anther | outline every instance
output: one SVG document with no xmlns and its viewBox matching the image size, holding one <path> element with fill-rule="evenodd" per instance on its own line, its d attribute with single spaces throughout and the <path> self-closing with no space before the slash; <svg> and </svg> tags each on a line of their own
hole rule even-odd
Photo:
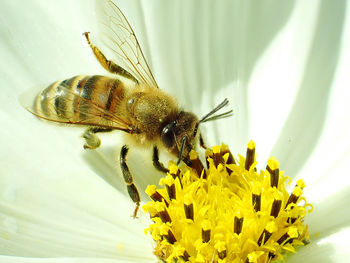
<svg viewBox="0 0 350 263">
<path fill-rule="evenodd" d="M 289 238 L 289 237 L 288 233 L 286 233 L 280 237 L 277 241 L 277 242 L 279 245 L 283 243 L 285 240 Z"/>
<path fill-rule="evenodd" d="M 186 262 L 189 260 L 190 256 L 186 250 L 183 252 L 183 256 L 179 256 Z"/>
<path fill-rule="evenodd" d="M 185 195 L 184 200 L 184 211 L 187 219 L 189 219 L 194 220 L 194 216 L 193 203 L 189 195 L 187 195 L 189 194 Z"/>
<path fill-rule="evenodd" d="M 169 199 L 171 200 L 176 199 L 176 190 L 175 183 L 173 177 L 168 175 L 163 180 L 164 184 L 165 184 Z"/>
<path fill-rule="evenodd" d="M 216 250 L 219 258 L 222 259 L 226 258 L 227 254 L 225 243 L 225 242 L 222 241 L 218 241 L 214 246 L 214 247 Z"/>
<path fill-rule="evenodd" d="M 255 144 L 252 140 L 248 143 L 247 148 L 245 164 L 245 168 L 248 172 L 253 162 L 254 164 L 255 158 Z"/>
<path fill-rule="evenodd" d="M 258 240 L 257 245 L 258 243 L 258 246 L 264 245 L 268 240 L 271 236 L 273 234 L 269 232 L 265 229 L 264 229 Z"/>
<path fill-rule="evenodd" d="M 236 164 L 235 160 L 232 154 L 227 145 L 223 144 L 222 144 L 221 148 L 221 152 L 222 156 L 223 156 L 228 153 L 228 158 L 226 163 L 229 164 Z"/>
<path fill-rule="evenodd" d="M 213 149 L 213 159 L 215 167 L 216 167 L 220 164 L 223 164 L 224 162 L 224 161 L 220 152 L 220 146 L 214 146 Z"/>
<path fill-rule="evenodd" d="M 180 181 L 181 188 L 183 188 L 180 176 L 180 171 L 178 167 L 179 166 L 172 164 L 174 165 L 170 165 L 169 168 L 169 172 L 171 176 L 172 176 L 174 180 L 177 178 L 179 178 L 179 183 Z"/>
<path fill-rule="evenodd" d="M 277 255 L 271 252 L 268 253 L 268 257 L 270 260 L 274 260 L 276 256 Z"/>
<path fill-rule="evenodd" d="M 269 172 L 270 176 L 270 186 L 278 188 L 279 176 L 279 162 L 273 157 L 272 157 L 268 160 L 267 164 L 268 162 L 266 169 Z"/>
<path fill-rule="evenodd" d="M 172 231 L 171 231 L 169 228 L 168 233 L 165 237 L 170 244 L 173 244 L 177 241 Z"/>
<path fill-rule="evenodd" d="M 272 221 L 271 223 L 270 221 L 264 229 L 257 242 L 258 246 L 264 245 L 269 239 L 271 237 L 272 233 L 276 231 L 277 229 L 277 228 L 276 224 Z"/>
<path fill-rule="evenodd" d="M 205 156 L 207 168 L 209 169 L 209 160 L 207 159 L 212 158 L 213 158 L 213 153 L 212 149 L 208 148 L 207 148 L 205 152 Z"/>
<path fill-rule="evenodd" d="M 170 200 L 175 199 L 176 199 L 176 191 L 175 184 L 171 184 L 170 186 L 168 185 L 166 185 L 167 192 Z"/>
<path fill-rule="evenodd" d="M 175 237 L 168 224 L 162 224 L 160 227 L 159 231 L 162 238 L 165 238 L 170 244 L 174 244 L 177 241 Z"/>
<path fill-rule="evenodd" d="M 289 224 L 294 224 L 297 219 L 298 218 L 290 217 L 289 217 L 287 221 Z"/>
<path fill-rule="evenodd" d="M 242 231 L 243 222 L 244 218 L 243 217 L 239 217 L 235 216 L 234 221 L 234 231 L 238 236 Z"/>
<path fill-rule="evenodd" d="M 295 227 L 290 227 L 286 233 L 280 237 L 277 241 L 278 244 L 280 245 L 285 242 L 288 242 L 287 239 L 291 238 L 289 239 L 297 238 L 298 236 L 297 228 Z"/>
<path fill-rule="evenodd" d="M 171 222 L 172 221 L 168 212 L 164 206 L 163 203 L 157 203 L 156 206 L 157 212 L 158 210 L 158 215 L 161 219 L 163 223 Z"/>
<path fill-rule="evenodd" d="M 232 164 L 236 164 L 235 160 L 227 145 L 223 144 L 221 146 L 221 155 L 224 157 L 227 153 L 228 155 L 226 163 L 227 165 Z M 230 176 L 232 173 L 232 171 L 230 169 L 226 168 L 226 170 Z"/>
<path fill-rule="evenodd" d="M 282 200 L 277 200 L 275 199 L 272 205 L 270 215 L 276 218 L 277 217 L 279 213 L 281 208 Z"/>
<path fill-rule="evenodd" d="M 162 202 L 164 199 L 164 203 L 166 204 L 166 206 L 170 205 L 168 203 L 162 195 L 156 190 L 156 186 L 154 185 L 149 185 L 146 189 L 146 191 L 145 191 L 152 199 L 154 201 Z"/>
<path fill-rule="evenodd" d="M 261 209 L 261 195 L 260 190 L 255 184 L 252 188 L 252 205 L 254 208 L 255 212 L 259 212 Z"/>
<path fill-rule="evenodd" d="M 204 243 L 208 243 L 210 241 L 211 229 L 211 225 L 210 221 L 206 220 L 204 221 L 203 221 L 201 225 L 202 227 L 202 242 Z"/>
<path fill-rule="evenodd" d="M 191 149 L 190 155 L 189 153 L 191 163 L 192 163 L 191 167 L 195 170 L 199 178 L 201 177 L 202 171 L 203 173 L 203 177 L 205 180 L 206 176 L 206 172 L 202 163 L 199 159 L 198 157 L 198 153 L 192 150 Z"/>
<path fill-rule="evenodd" d="M 288 200 L 285 206 L 286 209 L 288 205 L 292 203 L 295 204 L 302 193 L 302 189 L 298 186 L 296 186 L 293 190 L 293 191 Z"/>
</svg>

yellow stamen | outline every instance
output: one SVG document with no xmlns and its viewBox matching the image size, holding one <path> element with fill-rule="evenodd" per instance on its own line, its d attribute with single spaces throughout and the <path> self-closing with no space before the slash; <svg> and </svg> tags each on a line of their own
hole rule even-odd
<svg viewBox="0 0 350 263">
<path fill-rule="evenodd" d="M 144 211 L 150 214 L 153 223 L 144 232 L 151 234 L 156 244 L 154 253 L 161 260 L 168 263 L 177 262 L 243 262 L 266 263 L 278 258 L 282 259 L 286 252 L 295 252 L 295 247 L 306 243 L 308 236 L 308 227 L 304 223 L 304 216 L 313 208 L 302 195 L 305 184 L 303 180 L 298 181 L 290 194 L 286 188 L 291 179 L 279 171 L 279 162 L 273 157 L 269 159 L 265 170 L 257 172 L 256 165 L 255 142 L 249 141 L 246 157 L 240 156 L 237 163 L 226 145 L 218 146 L 206 150 L 206 156 L 207 170 L 201 163 L 196 152 L 192 151 L 189 156 L 192 163 L 190 167 L 183 165 L 179 167 L 172 161 L 169 166 L 169 173 L 160 182 L 161 187 L 149 186 L 146 191 L 153 201 L 143 206 Z"/>
</svg>

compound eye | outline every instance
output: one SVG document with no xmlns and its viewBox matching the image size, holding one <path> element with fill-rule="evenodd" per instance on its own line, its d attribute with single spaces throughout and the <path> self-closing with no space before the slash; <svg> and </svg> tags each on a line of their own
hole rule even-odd
<svg viewBox="0 0 350 263">
<path fill-rule="evenodd" d="M 161 135 L 161 139 L 164 145 L 168 148 L 172 147 L 175 143 L 174 125 L 173 123 L 166 125 L 163 129 Z"/>
</svg>

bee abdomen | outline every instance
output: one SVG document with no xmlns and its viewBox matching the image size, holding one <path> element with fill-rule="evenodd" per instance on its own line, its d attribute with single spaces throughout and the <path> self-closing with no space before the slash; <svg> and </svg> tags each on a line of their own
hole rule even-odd
<svg viewBox="0 0 350 263">
<path fill-rule="evenodd" d="M 93 76 L 83 76 L 76 76 L 62 81 L 58 81 L 52 84 L 48 87 L 40 92 L 36 98 L 34 105 L 34 110 L 41 116 L 49 120 L 58 121 L 69 123 L 87 122 L 88 117 L 91 122 L 98 124 L 106 111 L 114 112 L 122 99 L 124 98 L 124 89 L 119 80 L 97 75 Z"/>
</svg>

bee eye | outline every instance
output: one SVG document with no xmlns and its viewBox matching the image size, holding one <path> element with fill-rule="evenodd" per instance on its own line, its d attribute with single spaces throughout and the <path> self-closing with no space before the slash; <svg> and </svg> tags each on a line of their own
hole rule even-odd
<svg viewBox="0 0 350 263">
<path fill-rule="evenodd" d="M 173 123 L 166 125 L 163 129 L 161 135 L 161 139 L 164 145 L 168 148 L 172 147 L 175 143 L 174 125 Z"/>
</svg>

